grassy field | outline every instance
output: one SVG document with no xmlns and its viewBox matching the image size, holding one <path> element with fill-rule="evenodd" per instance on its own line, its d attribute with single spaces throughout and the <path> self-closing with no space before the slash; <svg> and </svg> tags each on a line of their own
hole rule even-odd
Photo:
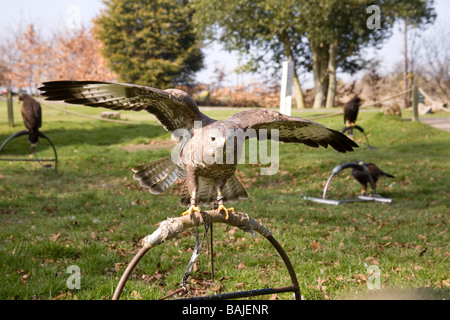
<svg viewBox="0 0 450 320">
<path fill-rule="evenodd" d="M 375 297 L 421 299 L 449 299 L 449 180 L 450 134 L 422 124 L 364 109 L 357 123 L 367 131 L 374 152 L 368 149 L 363 138 L 358 136 L 361 147 L 354 153 L 340 154 L 330 149 L 314 149 L 301 145 L 280 145 L 280 168 L 276 175 L 261 177 L 259 165 L 240 165 L 238 175 L 251 199 L 234 204 L 239 211 L 245 212 L 271 230 L 288 254 L 296 272 L 304 299 L 362 299 Z M 179 186 L 172 186 L 168 193 L 156 196 L 144 190 L 133 180 L 130 168 L 169 155 L 172 147 L 169 134 L 147 113 L 122 113 L 122 118 L 146 124 L 118 124 L 82 118 L 43 106 L 43 131 L 56 145 L 59 161 L 58 172 L 37 162 L 0 161 L 0 299 L 110 299 L 125 268 L 140 247 L 140 239 L 153 232 L 164 219 L 177 216 L 183 211 L 178 198 Z M 190 279 L 193 295 L 210 294 L 291 285 L 284 263 L 267 240 L 226 225 L 215 225 L 215 282 L 210 281 L 209 257 L 203 249 Z M 194 232 L 190 230 L 177 239 L 152 249 L 139 263 L 122 294 L 121 299 L 157 299 L 178 288 L 194 244 Z M 394 199 L 392 204 L 360 203 L 331 206 L 305 201 L 303 195 L 320 197 L 326 181 L 335 165 L 359 159 L 376 163 L 385 171 L 395 175 L 395 179 L 383 178 L 378 182 L 378 194 Z M 354 198 L 360 193 L 360 187 L 347 170 L 334 178 L 326 197 L 337 199 Z M 0 102 L 0 142 L 23 127 L 19 106 L 15 104 L 15 128 L 8 127 L 5 102 Z M 0 158 L 30 158 L 26 135 L 7 145 Z M 316 121 L 339 131 L 343 126 L 342 116 L 317 119 Z M 237 111 L 208 108 L 205 112 L 212 118 L 223 119 Z M 53 157 L 53 152 L 46 140 L 42 140 L 36 151 L 40 158 Z M 70 289 L 71 279 L 70 266 L 77 266 L 81 272 L 80 287 Z M 375 265 L 380 271 L 380 289 L 368 290 L 373 277 L 370 271 Z M 70 106 L 66 109 L 97 116 L 101 110 L 84 107 Z M 294 115 L 309 118 L 323 113 L 311 110 L 304 112 L 294 111 Z M 291 292 L 258 299 L 293 299 Z M 411 115 L 404 111 L 403 118 Z"/>
</svg>

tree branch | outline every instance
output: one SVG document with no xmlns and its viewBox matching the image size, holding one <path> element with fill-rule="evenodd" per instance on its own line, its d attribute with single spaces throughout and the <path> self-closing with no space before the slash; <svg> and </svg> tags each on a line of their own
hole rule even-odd
<svg viewBox="0 0 450 320">
<path fill-rule="evenodd" d="M 142 241 L 144 246 L 150 248 L 154 247 L 166 241 L 174 238 L 187 229 L 200 226 L 206 223 L 225 223 L 239 228 L 247 232 L 251 232 L 255 231 L 267 238 L 272 233 L 259 223 L 246 214 L 235 211 L 229 213 L 229 217 L 226 221 L 224 214 L 219 212 L 216 210 L 210 210 L 199 213 L 195 212 L 195 213 L 180 217 L 174 218 L 169 218 L 161 223 L 157 230 L 155 230 L 152 234 L 145 237 Z"/>
</svg>

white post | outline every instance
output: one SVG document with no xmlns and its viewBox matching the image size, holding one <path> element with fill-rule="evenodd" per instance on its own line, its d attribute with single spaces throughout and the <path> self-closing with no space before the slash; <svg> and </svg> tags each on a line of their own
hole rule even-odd
<svg viewBox="0 0 450 320">
<path fill-rule="evenodd" d="M 282 71 L 282 81 L 281 85 L 280 104 L 280 113 L 290 116 L 291 114 L 292 91 L 293 79 L 293 62 L 290 56 L 289 59 L 283 62 Z"/>
</svg>

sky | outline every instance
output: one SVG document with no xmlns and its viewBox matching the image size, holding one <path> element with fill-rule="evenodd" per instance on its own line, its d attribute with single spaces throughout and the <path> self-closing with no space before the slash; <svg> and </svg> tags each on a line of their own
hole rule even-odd
<svg viewBox="0 0 450 320">
<path fill-rule="evenodd" d="M 17 31 L 20 26 L 23 30 L 30 23 L 35 24 L 38 30 L 51 34 L 54 30 L 75 27 L 79 24 L 89 25 L 94 17 L 98 15 L 103 7 L 103 0 L 0 0 L 0 40 L 12 32 Z M 213 71 L 216 65 L 223 66 L 227 75 L 225 84 L 232 85 L 245 83 L 258 78 L 262 75 L 252 75 L 248 74 L 238 77 L 233 71 L 238 65 L 238 56 L 233 53 L 228 53 L 217 44 L 203 49 L 205 68 L 196 74 L 196 80 L 200 82 L 209 83 L 214 76 Z M 366 57 L 373 57 L 378 56 L 382 61 L 382 73 L 392 69 L 395 64 L 403 59 L 403 37 L 400 28 L 395 26 L 393 35 L 381 50 L 369 50 L 365 53 Z M 435 0 L 435 6 L 438 17 L 435 24 L 427 29 L 422 36 L 428 36 L 437 32 L 439 26 L 447 24 L 445 20 L 450 14 L 450 0 Z M 312 86 L 312 73 L 299 74 L 304 89 Z M 353 76 L 346 74 L 338 73 L 338 78 L 348 81 L 361 75 L 361 73 Z"/>
</svg>

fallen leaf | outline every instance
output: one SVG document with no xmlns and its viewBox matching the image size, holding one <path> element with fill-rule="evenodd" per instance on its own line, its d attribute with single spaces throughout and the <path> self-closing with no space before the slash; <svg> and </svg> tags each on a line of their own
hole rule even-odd
<svg viewBox="0 0 450 320">
<path fill-rule="evenodd" d="M 322 247 L 320 243 L 320 242 L 313 241 L 310 245 L 312 249 L 312 252 L 315 253 L 319 250 L 323 248 Z"/>
<path fill-rule="evenodd" d="M 27 284 L 29 276 L 31 275 L 28 274 L 24 274 L 21 279 L 21 283 L 26 284 Z"/>
<path fill-rule="evenodd" d="M 66 293 L 62 293 L 57 296 L 53 298 L 55 299 L 53 300 L 58 300 L 64 298 L 66 295 Z"/>
<path fill-rule="evenodd" d="M 133 290 L 132 293 L 133 298 L 137 299 L 142 300 L 142 298 L 140 294 L 135 290 Z"/>
<path fill-rule="evenodd" d="M 447 287 L 450 287 L 450 279 L 445 279 L 447 280 L 442 280 L 442 284 Z"/>
<path fill-rule="evenodd" d="M 50 241 L 55 242 L 60 238 L 61 234 L 59 231 L 57 234 L 50 237 Z"/>
</svg>

